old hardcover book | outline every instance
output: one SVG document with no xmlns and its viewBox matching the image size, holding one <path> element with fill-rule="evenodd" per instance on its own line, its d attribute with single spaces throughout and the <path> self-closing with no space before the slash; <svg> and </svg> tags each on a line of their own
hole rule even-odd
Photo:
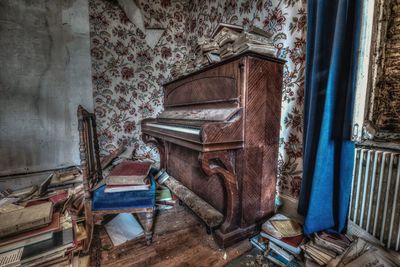
<svg viewBox="0 0 400 267">
<path fill-rule="evenodd" d="M 75 237 L 78 242 L 84 240 L 88 238 L 87 233 L 85 228 L 82 223 L 76 223 L 74 229 L 75 227 Z"/>
<path fill-rule="evenodd" d="M 151 167 L 151 162 L 125 161 L 115 167 L 110 173 L 106 180 L 106 185 L 146 185 L 146 178 L 149 172 Z"/>
<path fill-rule="evenodd" d="M 273 46 L 273 43 L 271 39 L 264 36 L 261 36 L 256 34 L 245 32 L 244 32 L 240 34 L 235 42 L 235 43 L 239 44 L 244 43 L 261 44 Z"/>
<path fill-rule="evenodd" d="M 63 254 L 62 251 L 66 251 L 69 248 L 73 246 L 73 231 L 71 228 L 65 230 L 54 233 L 52 238 L 38 243 L 27 246 L 25 246 L 22 255 L 21 260 L 21 264 L 26 265 L 35 260 L 46 257 L 48 259 L 52 254 L 57 253 Z"/>
<path fill-rule="evenodd" d="M 125 192 L 129 191 L 133 191 L 148 190 L 150 187 L 150 182 L 149 184 L 139 185 L 106 185 L 105 191 L 103 192 L 108 193 Z"/>
<path fill-rule="evenodd" d="M 214 29 L 212 33 L 211 32 L 211 37 L 215 39 L 214 37 L 220 32 L 223 30 L 228 30 L 232 32 L 236 32 L 239 33 L 243 31 L 243 27 L 238 25 L 231 24 L 225 23 L 219 23 Z"/>
<path fill-rule="evenodd" d="M 304 240 L 304 236 L 302 235 L 296 237 L 284 238 L 279 239 L 272 236 L 264 232 L 261 232 L 260 235 L 266 238 L 285 249 L 290 252 L 296 254 L 300 254 L 301 250 L 300 245 L 303 241 Z"/>
<path fill-rule="evenodd" d="M 23 250 L 22 248 L 0 254 L 0 267 L 18 266 L 21 264 L 19 264 Z"/>
<path fill-rule="evenodd" d="M 128 213 L 121 213 L 114 218 L 106 224 L 105 223 L 105 228 L 114 246 L 117 246 L 135 238 L 142 236 L 144 233 L 143 229 L 139 223 L 133 215 Z"/>
<path fill-rule="evenodd" d="M 234 49 L 233 49 L 236 54 L 245 53 L 243 52 L 249 51 L 265 55 L 269 55 L 274 56 L 276 52 L 275 48 L 271 47 L 268 45 L 253 44 L 249 43 L 245 43 L 239 46 L 235 46 Z"/>
<path fill-rule="evenodd" d="M 300 235 L 303 233 L 301 225 L 295 221 L 290 219 L 286 220 L 270 220 L 271 223 L 274 227 L 281 235 L 283 237 L 292 237 Z"/>
<path fill-rule="evenodd" d="M 168 201 L 172 200 L 172 197 L 171 192 L 167 187 L 163 186 L 156 190 L 156 200 L 157 202 L 162 201 Z"/>
<path fill-rule="evenodd" d="M 22 241 L 26 241 L 37 236 L 39 236 L 56 231 L 60 228 L 60 213 L 56 211 L 53 215 L 52 219 L 51 224 L 48 225 L 44 227 L 27 232 L 12 236 L 8 238 L 3 238 L 0 242 L 0 251 L 6 251 L 5 248 L 10 245 L 14 245 L 14 246 L 18 243 Z"/>
<path fill-rule="evenodd" d="M 52 218 L 53 205 L 50 201 L 45 203 L 36 205 L 11 212 L 4 214 L 0 214 L 0 237 L 4 237 L 13 234 L 15 234 L 29 230 L 37 229 L 50 223 Z"/>
</svg>

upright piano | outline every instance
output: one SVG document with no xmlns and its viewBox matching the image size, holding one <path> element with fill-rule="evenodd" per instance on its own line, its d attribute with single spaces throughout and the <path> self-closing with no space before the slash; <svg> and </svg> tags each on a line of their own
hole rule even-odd
<svg viewBox="0 0 400 267">
<path fill-rule="evenodd" d="M 233 57 L 172 81 L 164 85 L 164 110 L 156 119 L 144 119 L 141 124 L 143 141 L 157 145 L 160 155 L 160 165 L 172 176 L 225 216 L 223 221 L 214 233 L 215 240 L 222 247 L 226 247 L 254 234 L 259 230 L 260 226 L 274 211 L 274 201 L 276 189 L 278 150 L 280 123 L 283 66 L 285 61 L 274 57 L 248 52 Z"/>
</svg>

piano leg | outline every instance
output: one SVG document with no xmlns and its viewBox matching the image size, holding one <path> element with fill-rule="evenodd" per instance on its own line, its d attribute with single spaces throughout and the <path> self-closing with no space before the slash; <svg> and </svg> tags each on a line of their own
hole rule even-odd
<svg viewBox="0 0 400 267">
<path fill-rule="evenodd" d="M 166 164 L 165 144 L 163 140 L 156 138 L 146 134 L 142 134 L 142 138 L 143 142 L 147 144 L 154 144 L 159 152 L 160 158 L 160 169 L 165 168 Z"/>
<path fill-rule="evenodd" d="M 234 170 L 234 165 L 228 151 L 217 151 L 215 152 L 210 152 L 200 153 L 199 157 L 200 165 L 205 174 L 208 176 L 215 174 L 222 178 L 227 191 L 226 207 L 227 207 L 225 218 L 221 226 L 215 231 L 214 236 L 215 240 L 220 247 L 227 247 L 235 243 L 240 240 L 255 234 L 257 230 L 257 225 L 252 225 L 242 229 L 239 224 L 240 220 L 239 203 L 239 198 L 237 177 Z"/>
</svg>

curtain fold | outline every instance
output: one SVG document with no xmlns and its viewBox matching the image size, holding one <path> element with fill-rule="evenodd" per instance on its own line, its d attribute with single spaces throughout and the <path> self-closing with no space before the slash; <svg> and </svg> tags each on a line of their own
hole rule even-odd
<svg viewBox="0 0 400 267">
<path fill-rule="evenodd" d="M 354 155 L 354 144 L 350 141 L 351 131 L 352 112 L 354 93 L 358 42 L 361 14 L 361 0 L 340 0 L 336 1 L 326 0 L 308 0 L 306 69 L 304 124 L 304 140 L 303 177 L 298 210 L 305 218 L 304 233 L 309 234 L 317 231 L 330 229 L 339 232 L 344 230 L 346 226 L 348 207 L 350 197 Z"/>
</svg>

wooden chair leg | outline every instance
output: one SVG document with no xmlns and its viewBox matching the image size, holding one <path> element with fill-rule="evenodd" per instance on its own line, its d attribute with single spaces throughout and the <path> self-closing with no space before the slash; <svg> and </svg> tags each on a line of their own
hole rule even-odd
<svg viewBox="0 0 400 267">
<path fill-rule="evenodd" d="M 152 212 L 146 212 L 145 215 L 145 231 L 146 245 L 150 245 L 152 243 L 153 227 L 153 221 L 154 211 L 150 211 Z"/>
<path fill-rule="evenodd" d="M 94 231 L 94 227 L 93 223 L 86 223 L 86 229 L 88 237 L 87 238 L 84 242 L 83 247 L 83 253 L 87 254 L 88 252 L 89 254 L 90 247 L 93 239 Z"/>
<path fill-rule="evenodd" d="M 94 222 L 92 213 L 89 211 L 85 210 L 85 223 L 87 235 L 88 236 L 86 240 L 84 241 L 83 246 L 83 253 L 87 254 L 89 252 L 93 238 L 94 234 Z"/>
<path fill-rule="evenodd" d="M 90 267 L 100 267 L 101 265 L 101 243 L 99 230 L 100 226 L 98 225 L 94 225 L 93 230 L 92 246 L 92 250 L 90 252 Z"/>
</svg>

